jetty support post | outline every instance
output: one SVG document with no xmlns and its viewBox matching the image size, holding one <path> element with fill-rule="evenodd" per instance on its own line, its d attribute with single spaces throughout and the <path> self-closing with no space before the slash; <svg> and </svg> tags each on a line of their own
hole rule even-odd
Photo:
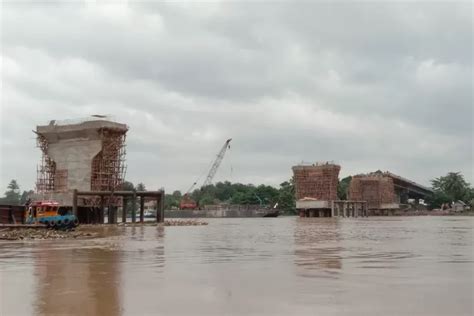
<svg viewBox="0 0 474 316">
<path fill-rule="evenodd" d="M 78 200 L 78 196 L 77 192 L 78 193 L 77 189 L 74 189 L 73 194 L 73 213 L 76 217 L 78 213 L 78 203 L 77 198 Z"/>
<path fill-rule="evenodd" d="M 99 221 L 102 225 L 104 223 L 105 217 L 105 200 L 104 196 L 101 196 L 100 199 L 100 208 Z"/>
<path fill-rule="evenodd" d="M 123 203 L 122 210 L 122 223 L 126 223 L 127 215 L 127 207 L 129 200 L 128 198 L 124 196 L 123 199 L 122 205 Z"/>
<path fill-rule="evenodd" d="M 110 201 L 109 199 L 108 208 L 108 224 L 114 224 L 115 222 L 115 211 L 114 207 Z"/>
<path fill-rule="evenodd" d="M 144 221 L 144 209 L 145 197 L 142 195 L 140 198 L 140 223 L 143 223 Z"/>
<path fill-rule="evenodd" d="M 118 216 L 117 208 L 112 198 L 117 196 L 122 198 L 122 203 L 124 207 L 124 213 L 122 213 L 122 219 L 127 216 L 126 208 L 127 204 L 131 204 L 132 221 L 136 222 L 137 209 L 140 202 L 140 221 L 144 221 L 144 205 L 147 197 L 157 201 L 157 212 L 156 216 L 159 223 L 164 222 L 165 194 L 164 189 L 156 191 L 135 191 L 137 190 L 129 191 L 76 191 L 74 194 L 74 207 L 77 213 L 77 199 L 81 196 L 95 196 L 101 198 L 101 208 L 104 209 L 103 213 L 105 214 L 105 204 L 108 202 L 109 223 L 117 223 L 117 214 Z M 140 197 L 140 201 L 136 200 Z"/>
<path fill-rule="evenodd" d="M 164 190 L 161 190 L 160 193 L 162 194 L 157 195 L 157 202 L 156 219 L 158 223 L 160 223 L 164 222 L 164 203 L 165 195 Z"/>
<path fill-rule="evenodd" d="M 135 223 L 136 221 L 136 207 L 137 197 L 136 190 L 133 190 L 132 201 L 132 223 Z"/>
</svg>

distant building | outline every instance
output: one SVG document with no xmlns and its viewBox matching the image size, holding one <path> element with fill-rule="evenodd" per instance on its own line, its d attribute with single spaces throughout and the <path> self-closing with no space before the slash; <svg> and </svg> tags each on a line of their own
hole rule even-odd
<svg viewBox="0 0 474 316">
<path fill-rule="evenodd" d="M 455 212 L 463 212 L 469 210 L 470 208 L 467 204 L 460 200 L 458 200 L 452 204 L 452 211 Z"/>
</svg>

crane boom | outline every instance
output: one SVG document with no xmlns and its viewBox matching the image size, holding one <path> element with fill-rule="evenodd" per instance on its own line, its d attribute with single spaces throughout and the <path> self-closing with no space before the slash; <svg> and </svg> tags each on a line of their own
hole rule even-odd
<svg viewBox="0 0 474 316">
<path fill-rule="evenodd" d="M 204 187 L 211 184 L 214 177 L 223 159 L 227 149 L 230 148 L 230 143 L 232 139 L 230 137 L 225 143 L 219 152 L 216 159 L 213 164 L 208 174 L 206 179 L 203 184 L 203 188 Z"/>
<path fill-rule="evenodd" d="M 230 148 L 230 143 L 232 139 L 228 139 L 223 146 L 219 152 L 209 171 L 206 179 L 204 183 L 201 187 L 201 189 L 206 186 L 211 184 L 214 177 L 220 165 L 225 154 L 227 149 Z M 189 209 L 195 209 L 198 207 L 198 203 L 191 198 L 190 195 L 191 192 L 198 182 L 199 178 L 195 181 L 184 195 L 179 204 L 179 208 L 182 210 Z"/>
</svg>

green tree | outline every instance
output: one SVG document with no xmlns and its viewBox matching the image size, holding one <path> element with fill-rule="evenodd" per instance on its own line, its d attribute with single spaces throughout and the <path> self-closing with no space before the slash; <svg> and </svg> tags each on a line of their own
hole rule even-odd
<svg viewBox="0 0 474 316">
<path fill-rule="evenodd" d="M 256 190 L 254 187 L 249 187 L 249 189 L 243 192 L 237 192 L 232 196 L 231 200 L 231 204 L 253 205 L 263 205 L 265 204 L 263 200 L 260 196 L 257 195 Z"/>
<path fill-rule="evenodd" d="M 5 196 L 2 200 L 2 203 L 9 204 L 17 205 L 20 204 L 20 199 L 21 197 L 20 192 L 20 188 L 16 180 L 12 179 L 7 187 L 7 191 L 5 192 Z"/>
<path fill-rule="evenodd" d="M 461 200 L 466 202 L 470 197 L 470 190 L 471 192 L 470 184 L 466 182 L 463 176 L 460 172 L 449 172 L 446 176 L 437 178 L 432 180 L 432 186 L 434 191 L 438 191 L 443 192 L 450 197 L 453 201 L 457 200 Z"/>
<path fill-rule="evenodd" d="M 133 183 L 128 181 L 124 181 L 122 185 L 122 190 L 129 191 L 135 190 L 134 189 L 134 185 Z"/>
<path fill-rule="evenodd" d="M 230 200 L 230 203 L 233 204 L 244 204 L 245 196 L 246 195 L 242 192 L 235 192 Z"/>
<path fill-rule="evenodd" d="M 278 189 L 271 186 L 263 185 L 256 186 L 251 184 L 233 183 L 225 181 L 199 188 L 190 193 L 190 196 L 193 200 L 198 201 L 199 206 L 203 206 L 211 204 L 222 203 L 249 205 L 273 206 L 283 198 L 284 189 Z M 290 205 L 289 208 L 294 208 L 294 193 L 292 183 L 286 198 L 291 200 L 286 204 Z M 171 195 L 167 200 L 170 206 L 174 203 Z M 177 193 L 175 197 L 179 197 Z"/>
<path fill-rule="evenodd" d="M 349 188 L 352 178 L 351 176 L 348 176 L 339 181 L 337 189 L 337 195 L 340 200 L 347 200 L 348 196 L 348 192 Z"/>
<path fill-rule="evenodd" d="M 227 181 L 225 182 L 218 182 L 215 186 L 215 197 L 221 201 L 229 201 L 232 197 L 233 194 L 235 190 L 234 185 Z"/>
<path fill-rule="evenodd" d="M 454 202 L 460 200 L 464 202 L 469 203 L 474 198 L 473 194 L 473 190 L 468 182 L 466 182 L 463 176 L 460 172 L 450 172 L 445 176 L 436 178 L 431 181 L 434 193 L 430 197 L 426 198 L 430 208 L 437 208 L 441 206 L 441 204 L 446 203 Z"/>
<path fill-rule="evenodd" d="M 146 191 L 146 188 L 144 184 L 142 183 L 138 183 L 136 187 L 136 190 L 139 191 Z"/>
<path fill-rule="evenodd" d="M 133 183 L 128 181 L 125 181 L 122 183 L 121 190 L 128 191 L 133 191 L 135 188 Z M 125 200 L 123 208 L 123 209 L 127 214 L 131 214 L 132 210 L 132 203 L 131 199 Z"/>
<path fill-rule="evenodd" d="M 279 193 L 278 189 L 275 188 L 271 186 L 264 185 L 260 185 L 256 187 L 254 194 L 259 197 L 259 202 L 263 204 L 264 205 L 268 205 L 273 206 L 278 200 Z"/>
<path fill-rule="evenodd" d="M 183 197 L 180 191 L 179 190 L 175 190 L 172 194 L 165 194 L 165 209 L 171 209 L 175 207 L 175 208 L 179 208 L 179 205 L 182 198 Z"/>
<path fill-rule="evenodd" d="M 172 209 L 174 207 L 178 208 L 179 207 L 179 203 L 181 199 L 181 197 L 179 197 L 174 194 L 165 194 L 165 209 L 170 210 L 168 209 Z"/>
<path fill-rule="evenodd" d="M 438 208 L 440 208 L 442 204 L 448 203 L 452 202 L 452 199 L 445 193 L 441 191 L 434 191 L 434 193 L 426 198 L 426 201 L 425 201 L 428 205 L 429 209 Z"/>
<path fill-rule="evenodd" d="M 201 207 L 203 207 L 207 205 L 211 205 L 216 203 L 216 200 L 208 193 L 204 193 L 201 197 L 198 204 Z"/>
<path fill-rule="evenodd" d="M 31 198 L 34 193 L 33 189 L 28 191 L 23 191 L 23 192 L 20 199 L 20 205 L 24 205 L 29 198 Z"/>
<path fill-rule="evenodd" d="M 295 199 L 295 191 L 294 182 L 292 178 L 290 181 L 286 181 L 280 184 L 280 188 L 278 191 L 278 208 L 282 210 L 284 213 L 289 214 L 295 214 L 296 210 Z"/>
<path fill-rule="evenodd" d="M 470 195 L 469 199 L 469 203 L 467 203 L 471 206 L 471 210 L 474 209 L 474 188 L 471 187 L 470 190 L 469 197 Z"/>
</svg>

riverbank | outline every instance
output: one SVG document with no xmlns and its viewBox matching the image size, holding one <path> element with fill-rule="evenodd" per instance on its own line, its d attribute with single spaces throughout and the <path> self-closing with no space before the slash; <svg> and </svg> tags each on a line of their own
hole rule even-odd
<svg viewBox="0 0 474 316">
<path fill-rule="evenodd" d="M 459 212 L 455 212 L 451 210 L 409 210 L 407 211 L 399 210 L 394 212 L 393 216 L 474 216 L 474 212 L 472 211 Z"/>
<path fill-rule="evenodd" d="M 193 220 L 165 220 L 164 223 L 149 222 L 141 223 L 120 223 L 116 225 L 105 224 L 93 225 L 88 224 L 80 226 L 72 230 L 56 230 L 48 229 L 45 227 L 30 227 L 33 225 L 28 225 L 16 227 L 0 227 L 0 240 L 32 240 L 67 239 L 83 239 L 98 238 L 102 237 L 101 231 L 102 233 L 103 228 L 124 227 L 151 226 L 205 226 L 209 224 L 207 222 L 191 219 Z"/>
</svg>

